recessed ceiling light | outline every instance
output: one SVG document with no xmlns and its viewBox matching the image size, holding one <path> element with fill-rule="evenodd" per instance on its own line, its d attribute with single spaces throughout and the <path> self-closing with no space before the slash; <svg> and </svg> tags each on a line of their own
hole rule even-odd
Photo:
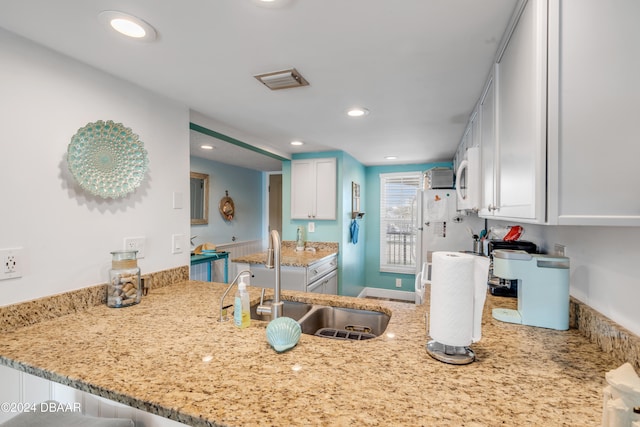
<svg viewBox="0 0 640 427">
<path fill-rule="evenodd" d="M 361 117 L 369 114 L 369 110 L 365 108 L 357 107 L 353 108 L 352 108 L 347 111 L 347 115 L 351 117 Z"/>
<path fill-rule="evenodd" d="M 203 145 L 201 145 L 200 148 L 206 150 L 212 150 L 215 148 L 211 145 L 205 144 Z"/>
<path fill-rule="evenodd" d="M 154 41 L 157 36 L 156 30 L 149 24 L 143 20 L 132 15 L 117 11 L 104 11 L 99 13 L 99 18 L 104 25 L 108 28 L 116 31 L 121 34 L 134 39 L 144 41 Z"/>
<path fill-rule="evenodd" d="M 396 156 L 385 156 L 385 159 L 388 160 L 395 160 L 399 158 Z"/>
<path fill-rule="evenodd" d="M 293 141 L 289 144 L 296 146 L 300 146 L 304 144 L 302 141 L 296 140 L 297 141 Z"/>
</svg>

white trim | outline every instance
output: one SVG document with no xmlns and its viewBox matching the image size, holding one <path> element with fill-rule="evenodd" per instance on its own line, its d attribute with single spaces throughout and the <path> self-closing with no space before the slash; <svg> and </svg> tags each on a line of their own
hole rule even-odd
<svg viewBox="0 0 640 427">
<path fill-rule="evenodd" d="M 389 298 L 401 300 L 409 302 L 415 302 L 415 292 L 409 291 L 402 291 L 386 289 L 370 287 L 365 287 L 358 296 L 360 298 L 364 298 L 368 296 L 384 298 Z"/>
</svg>

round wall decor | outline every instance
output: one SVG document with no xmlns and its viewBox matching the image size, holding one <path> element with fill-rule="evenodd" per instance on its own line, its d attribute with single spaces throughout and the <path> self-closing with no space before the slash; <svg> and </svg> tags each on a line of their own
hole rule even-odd
<svg viewBox="0 0 640 427">
<path fill-rule="evenodd" d="M 99 120 L 88 124 L 78 130 L 72 138 L 68 147 L 67 160 L 68 166 L 71 173 L 83 189 L 97 196 L 105 198 L 120 198 L 135 190 L 141 183 L 146 173 L 148 165 L 147 153 L 143 143 L 131 129 L 110 120 L 106 121 Z"/>
<path fill-rule="evenodd" d="M 221 214 L 225 220 L 230 221 L 233 219 L 235 212 L 235 208 L 233 200 L 228 195 L 228 190 L 225 190 L 225 197 L 222 198 L 219 203 L 219 210 Z"/>
</svg>

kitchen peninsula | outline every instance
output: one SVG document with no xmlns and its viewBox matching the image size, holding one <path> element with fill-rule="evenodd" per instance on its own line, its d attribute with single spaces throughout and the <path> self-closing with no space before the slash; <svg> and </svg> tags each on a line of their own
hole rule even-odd
<svg viewBox="0 0 640 427">
<path fill-rule="evenodd" d="M 473 346 L 478 360 L 467 366 L 448 365 L 432 359 L 426 352 L 425 316 L 429 306 L 377 300 L 283 291 L 284 299 L 383 311 L 392 316 L 384 336 L 361 342 L 333 340 L 303 334 L 297 346 L 279 355 L 268 344 L 265 335 L 266 322 L 253 320 L 249 329 L 236 329 L 232 322 L 219 323 L 219 301 L 227 285 L 207 282 L 186 281 L 151 290 L 139 305 L 114 310 L 102 305 L 4 332 L 0 337 L 0 363 L 23 371 L 194 426 L 310 425 L 479 426 L 511 425 L 516 426 L 591 426 L 600 425 L 604 374 L 621 363 L 583 337 L 578 330 L 560 331 L 503 323 L 491 318 L 492 307 L 516 302 L 489 296 L 484 311 L 482 340 Z M 261 288 L 249 287 L 252 304 L 258 302 Z"/>
</svg>

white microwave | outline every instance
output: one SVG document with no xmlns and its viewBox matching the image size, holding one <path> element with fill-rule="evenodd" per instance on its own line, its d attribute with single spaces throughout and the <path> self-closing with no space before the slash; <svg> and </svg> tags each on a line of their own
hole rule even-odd
<svg viewBox="0 0 640 427">
<path fill-rule="evenodd" d="M 476 211 L 480 209 L 481 186 L 480 147 L 472 147 L 467 149 L 464 158 L 457 169 L 456 178 L 457 210 L 469 210 Z"/>
</svg>

